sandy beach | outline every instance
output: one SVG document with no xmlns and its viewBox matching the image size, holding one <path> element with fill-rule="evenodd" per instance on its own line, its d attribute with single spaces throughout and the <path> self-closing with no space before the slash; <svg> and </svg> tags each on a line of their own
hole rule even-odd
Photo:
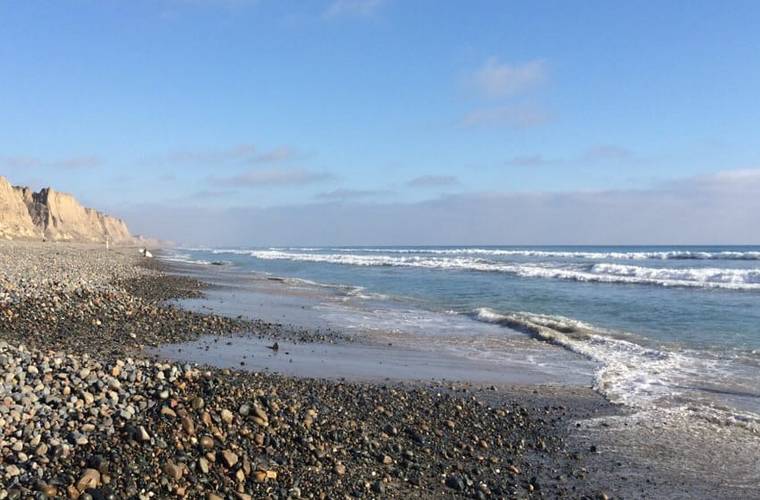
<svg viewBox="0 0 760 500">
<path fill-rule="evenodd" d="M 478 372 L 456 363 L 448 380 L 436 380 L 446 366 L 390 349 L 375 355 L 395 359 L 394 374 L 404 365 L 408 376 L 382 377 L 377 370 L 345 364 L 338 371 L 320 368 L 326 358 L 368 356 L 374 352 L 355 346 L 339 333 L 247 318 L 235 318 L 179 308 L 177 300 L 200 300 L 208 284 L 172 273 L 156 260 L 141 258 L 134 247 L 107 251 L 98 246 L 33 243 L 2 243 L 0 251 L 0 498 L 324 498 L 585 498 L 646 497 L 674 489 L 672 477 L 604 450 L 606 445 L 579 431 L 592 419 L 621 412 L 581 383 L 571 386 L 509 383 L 519 374 Z M 170 350 L 176 356 L 184 346 L 232 345 L 244 338 L 263 354 L 278 341 L 278 365 L 247 363 L 231 355 L 223 367 L 167 360 Z M 708 495 L 711 485 L 682 483 L 680 491 Z M 281 363 L 298 367 L 288 371 Z M 415 373 L 415 366 L 429 366 Z"/>
</svg>

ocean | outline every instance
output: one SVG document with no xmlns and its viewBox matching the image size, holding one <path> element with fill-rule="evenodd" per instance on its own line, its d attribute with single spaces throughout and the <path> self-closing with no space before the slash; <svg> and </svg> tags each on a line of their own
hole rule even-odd
<svg viewBox="0 0 760 500">
<path fill-rule="evenodd" d="M 760 429 L 760 246 L 568 247 L 457 246 L 435 247 L 393 247 L 183 248 L 166 253 L 167 260 L 219 266 L 238 274 L 282 279 L 283 286 L 308 290 L 318 298 L 314 314 L 332 328 L 361 335 L 373 334 L 420 349 L 439 350 L 490 363 L 510 363 L 517 359 L 554 371 L 558 378 L 591 365 L 589 377 L 594 388 L 612 402 L 640 411 L 669 415 L 689 415 L 720 426 L 738 426 L 757 434 Z"/>
</svg>

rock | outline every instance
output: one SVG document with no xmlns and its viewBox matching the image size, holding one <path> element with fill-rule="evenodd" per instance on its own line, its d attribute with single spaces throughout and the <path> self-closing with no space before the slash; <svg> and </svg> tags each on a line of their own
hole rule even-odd
<svg viewBox="0 0 760 500">
<path fill-rule="evenodd" d="M 101 242 L 107 237 L 113 242 L 133 242 L 125 223 L 121 220 L 81 206 L 73 196 L 46 188 L 34 193 L 27 187 L 12 187 L 4 177 L 0 176 L 0 227 L 4 236 L 16 238 L 23 238 Z"/>
<path fill-rule="evenodd" d="M 58 496 L 58 490 L 56 486 L 44 483 L 38 487 L 38 490 L 48 497 L 51 498 Z"/>
<path fill-rule="evenodd" d="M 181 420 L 181 425 L 183 429 L 187 434 L 191 436 L 195 434 L 195 425 L 192 419 L 186 416 L 184 416 Z"/>
<path fill-rule="evenodd" d="M 92 405 L 94 402 L 94 396 L 90 393 L 86 391 L 83 391 L 82 394 L 83 399 L 86 405 Z"/>
<path fill-rule="evenodd" d="M 341 463 L 337 463 L 334 468 L 335 473 L 342 476 L 346 473 L 346 469 L 345 465 Z"/>
<path fill-rule="evenodd" d="M 209 472 L 209 461 L 204 458 L 200 458 L 198 462 L 199 468 L 205 475 Z"/>
<path fill-rule="evenodd" d="M 11 464 L 6 467 L 6 476 L 10 478 L 16 477 L 17 476 L 21 474 L 21 469 L 15 465 Z"/>
<path fill-rule="evenodd" d="M 223 409 L 221 412 L 221 417 L 223 422 L 230 424 L 234 421 L 234 416 L 231 411 L 227 410 L 228 409 Z"/>
<path fill-rule="evenodd" d="M 184 469 L 183 467 L 178 465 L 171 461 L 167 461 L 162 467 L 162 471 L 168 476 L 175 481 L 179 480 L 182 477 Z"/>
<path fill-rule="evenodd" d="M 214 448 L 214 439 L 209 436 L 202 436 L 199 441 L 200 444 L 202 448 L 206 449 L 210 449 Z"/>
<path fill-rule="evenodd" d="M 160 413 L 165 416 L 172 417 L 176 417 L 176 413 L 174 410 L 167 406 L 163 406 Z"/>
<path fill-rule="evenodd" d="M 371 487 L 373 492 L 380 494 L 384 494 L 385 492 L 385 486 L 383 482 L 381 481 L 374 481 Z"/>
<path fill-rule="evenodd" d="M 245 482 L 246 477 L 244 472 L 242 468 L 236 471 L 235 476 L 238 482 L 241 483 Z"/>
<path fill-rule="evenodd" d="M 224 450 L 223 452 L 222 450 L 222 456 L 224 461 L 227 465 L 227 466 L 231 468 L 232 467 L 238 462 L 238 456 L 234 453 L 233 452 L 228 450 Z"/>
<path fill-rule="evenodd" d="M 140 426 L 135 430 L 134 435 L 135 440 L 142 442 L 147 442 L 151 439 L 150 435 L 144 427 L 145 426 Z"/>
<path fill-rule="evenodd" d="M 82 475 L 79 479 L 76 484 L 76 489 L 81 493 L 88 489 L 96 488 L 100 485 L 101 479 L 101 475 L 99 471 L 94 469 L 86 469 Z"/>
<path fill-rule="evenodd" d="M 445 482 L 446 486 L 456 491 L 463 491 L 465 488 L 465 484 L 463 480 L 459 475 L 455 474 L 451 474 L 447 477 Z"/>
</svg>

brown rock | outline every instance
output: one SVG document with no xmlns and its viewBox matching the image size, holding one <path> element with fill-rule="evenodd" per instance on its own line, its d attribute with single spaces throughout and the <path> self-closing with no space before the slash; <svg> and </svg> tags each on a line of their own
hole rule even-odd
<svg viewBox="0 0 760 500">
<path fill-rule="evenodd" d="M 221 414 L 222 421 L 228 424 L 232 423 L 234 419 L 234 415 L 231 411 L 227 409 L 222 409 Z"/>
<path fill-rule="evenodd" d="M 162 468 L 163 472 L 168 476 L 174 480 L 179 480 L 182 476 L 184 471 L 183 467 L 180 466 L 170 461 L 164 464 Z"/>
<path fill-rule="evenodd" d="M 223 450 L 222 455 L 223 459 L 229 468 L 233 467 L 238 461 L 238 456 L 234 453 L 228 450 Z"/>
<path fill-rule="evenodd" d="M 86 469 L 76 484 L 76 488 L 80 493 L 90 488 L 96 488 L 100 485 L 101 475 L 99 471 L 94 469 Z"/>
<path fill-rule="evenodd" d="M 209 436 L 202 436 L 199 441 L 202 448 L 207 449 L 212 449 L 214 446 L 214 439 Z"/>
<path fill-rule="evenodd" d="M 195 434 L 195 425 L 193 421 L 190 417 L 186 416 L 184 416 L 183 418 L 182 416 L 181 424 L 183 429 L 187 434 L 191 436 Z"/>
<path fill-rule="evenodd" d="M 174 410 L 167 406 L 163 406 L 161 410 L 161 415 L 172 417 L 176 417 L 176 413 Z"/>
</svg>

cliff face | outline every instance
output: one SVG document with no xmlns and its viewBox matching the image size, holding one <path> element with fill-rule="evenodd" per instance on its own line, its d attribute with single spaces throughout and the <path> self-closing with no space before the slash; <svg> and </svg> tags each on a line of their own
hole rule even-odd
<svg viewBox="0 0 760 500">
<path fill-rule="evenodd" d="M 42 237 L 42 231 L 35 225 L 24 201 L 23 196 L 17 189 L 12 187 L 5 178 L 0 176 L 0 238 L 14 238 L 37 239 Z"/>
<path fill-rule="evenodd" d="M 73 196 L 47 188 L 36 193 L 25 187 L 11 187 L 7 180 L 0 176 L 0 237 L 15 239 L 40 239 L 45 238 L 57 241 L 70 241 L 103 242 L 106 238 L 115 243 L 127 243 L 133 240 L 125 223 L 121 220 L 82 206 Z"/>
</svg>

